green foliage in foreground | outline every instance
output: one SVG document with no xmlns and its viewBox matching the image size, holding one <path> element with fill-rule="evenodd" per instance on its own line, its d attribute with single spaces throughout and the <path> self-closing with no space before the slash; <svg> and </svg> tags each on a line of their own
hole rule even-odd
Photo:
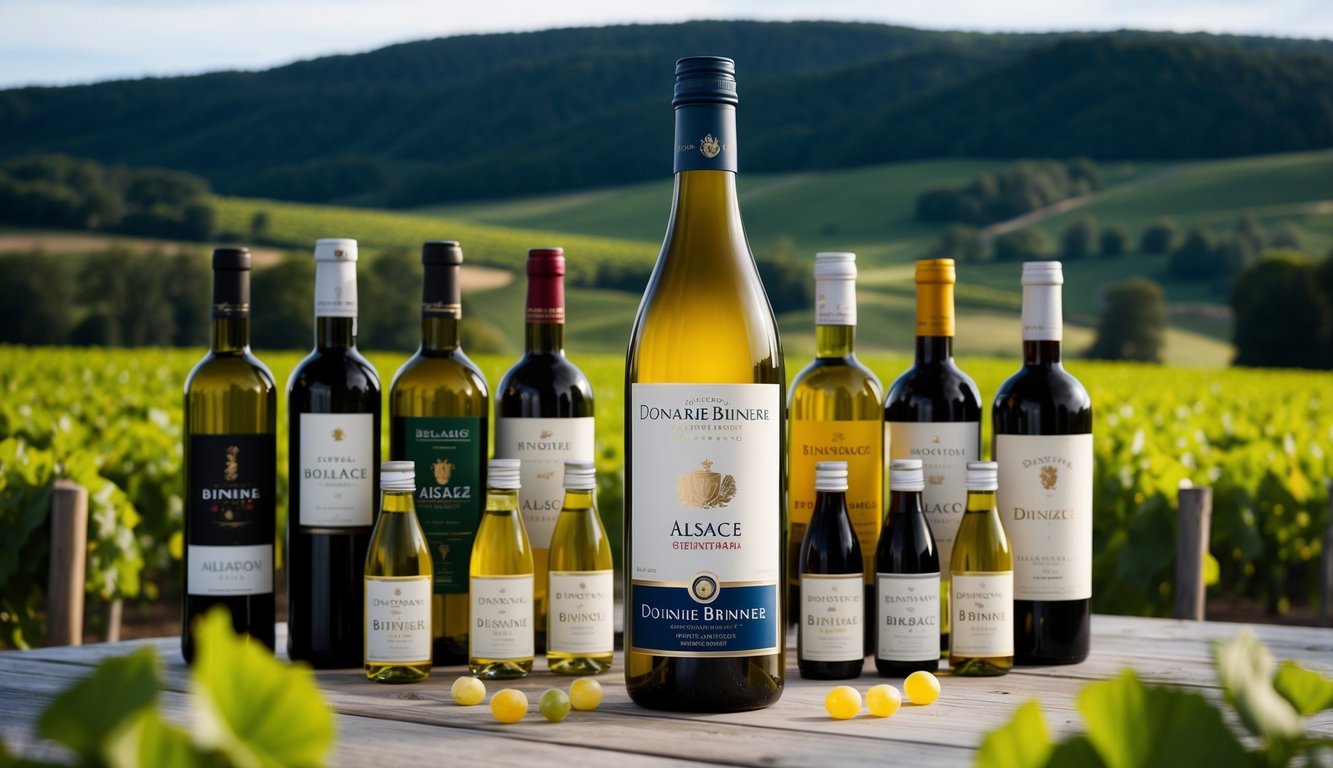
<svg viewBox="0 0 1333 768">
<path fill-rule="evenodd" d="M 976 768 L 1096 768 L 1132 768 L 1198 766 L 1284 766 L 1299 760 L 1301 764 L 1326 765 L 1333 759 L 1333 740 L 1308 738 L 1303 718 L 1333 708 L 1333 679 L 1287 660 L 1279 667 L 1266 647 L 1247 631 L 1215 646 L 1215 664 L 1227 703 L 1259 748 L 1251 750 L 1228 725 L 1226 716 L 1200 693 L 1144 683 L 1133 670 L 1125 670 L 1118 678 L 1086 685 L 1078 695 L 1078 707 L 1087 730 L 1055 743 L 1036 699 L 1019 706 L 1010 722 L 986 735 L 975 758 Z"/>
<path fill-rule="evenodd" d="M 37 735 L 69 749 L 79 765 L 115 768 L 143 766 L 275 768 L 279 766 L 316 766 L 325 764 L 335 738 L 335 720 L 308 667 L 279 663 L 267 648 L 234 635 L 227 613 L 218 607 L 196 624 L 199 653 L 190 675 L 192 717 L 189 731 L 164 719 L 156 704 L 163 688 L 162 663 L 154 647 L 144 647 L 127 656 L 109 658 L 51 702 L 37 721 Z M 62 766 L 68 763 L 24 761 L 21 766 Z M 4 745 L 0 742 L 0 765 L 10 765 Z"/>
<path fill-rule="evenodd" d="M 1327 477 L 1333 476 L 1333 409 L 1326 373 L 1242 369 L 1206 370 L 1072 360 L 1068 367 L 1086 384 L 1094 403 L 1094 608 L 1100 612 L 1168 616 L 1172 600 L 1176 491 L 1183 481 L 1214 487 L 1211 551 L 1221 594 L 1259 598 L 1276 614 L 1315 598 L 1323 532 L 1328 519 Z M 7 533 L 0 545 L 0 642 L 21 647 L 38 641 L 48 535 L 45 519 L 51 479 L 70 476 L 90 489 L 89 591 L 101 597 L 155 599 L 179 586 L 183 511 L 181 480 L 181 394 L 184 378 L 202 350 L 133 350 L 0 347 L 0 524 Z M 600 507 L 619 561 L 623 499 L 623 359 L 617 355 L 575 355 L 595 388 Z M 975 378 L 986 400 L 1017 367 L 1015 361 L 963 358 L 960 364 Z M 281 541 L 286 519 L 286 413 L 279 417 L 277 539 Z M 886 384 L 910 364 L 905 357 L 866 356 L 864 360 Z M 259 351 L 281 384 L 305 353 Z M 406 355 L 370 352 L 386 391 Z M 476 359 L 493 387 L 514 359 L 480 354 Z M 789 358 L 787 369 L 793 374 L 806 361 Z M 989 422 L 983 422 L 983 445 L 989 445 Z"/>
</svg>

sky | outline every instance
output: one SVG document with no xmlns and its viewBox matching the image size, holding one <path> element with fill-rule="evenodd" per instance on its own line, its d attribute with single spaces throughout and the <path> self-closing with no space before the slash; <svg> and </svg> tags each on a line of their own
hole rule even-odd
<svg viewBox="0 0 1333 768">
<path fill-rule="evenodd" d="M 364 52 L 394 43 L 452 35 L 630 23 L 674 22 L 696 19 L 837 20 L 879 22 L 926 28 L 983 31 L 1101 30 L 1127 28 L 1333 38 L 1333 3 L 1323 0 L 819 0 L 674 0 L 670 3 L 624 0 L 295 0 L 0 0 L 0 88 L 24 85 L 56 85 L 156 75 L 180 75 L 227 69 L 259 69 L 327 54 Z"/>
</svg>

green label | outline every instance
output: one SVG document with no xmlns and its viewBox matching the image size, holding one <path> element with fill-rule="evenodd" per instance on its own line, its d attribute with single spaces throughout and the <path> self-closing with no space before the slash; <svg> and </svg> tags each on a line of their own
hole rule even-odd
<svg viewBox="0 0 1333 768">
<path fill-rule="evenodd" d="M 417 488 L 415 500 L 416 511 L 430 548 L 434 569 L 434 594 L 464 593 L 468 592 L 470 556 L 484 503 L 485 489 L 480 485 L 481 468 L 486 446 L 481 443 L 481 420 L 477 418 L 442 418 L 411 417 L 403 419 L 405 458 L 415 463 Z"/>
</svg>

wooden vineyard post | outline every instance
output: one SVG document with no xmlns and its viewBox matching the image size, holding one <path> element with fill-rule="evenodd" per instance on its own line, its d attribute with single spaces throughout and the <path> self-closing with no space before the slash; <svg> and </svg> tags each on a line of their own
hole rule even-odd
<svg viewBox="0 0 1333 768">
<path fill-rule="evenodd" d="M 80 645 L 82 640 L 87 538 L 88 500 L 87 490 L 70 480 L 56 480 L 52 487 L 50 560 L 48 582 L 46 645 Z"/>
<path fill-rule="evenodd" d="M 1173 613 L 1177 619 L 1204 620 L 1205 586 L 1203 572 L 1204 561 L 1207 555 L 1210 536 L 1212 491 L 1210 487 L 1183 487 L 1178 490 L 1177 533 Z"/>
</svg>

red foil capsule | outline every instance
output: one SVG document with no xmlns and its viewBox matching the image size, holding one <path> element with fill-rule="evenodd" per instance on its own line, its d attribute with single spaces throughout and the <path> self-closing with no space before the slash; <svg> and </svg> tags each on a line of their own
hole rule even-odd
<svg viewBox="0 0 1333 768">
<path fill-rule="evenodd" d="M 563 324 L 565 320 L 564 284 L 565 262 L 562 248 L 536 248 L 529 251 L 526 269 L 528 280 L 528 288 L 526 308 L 526 323 Z"/>
</svg>

